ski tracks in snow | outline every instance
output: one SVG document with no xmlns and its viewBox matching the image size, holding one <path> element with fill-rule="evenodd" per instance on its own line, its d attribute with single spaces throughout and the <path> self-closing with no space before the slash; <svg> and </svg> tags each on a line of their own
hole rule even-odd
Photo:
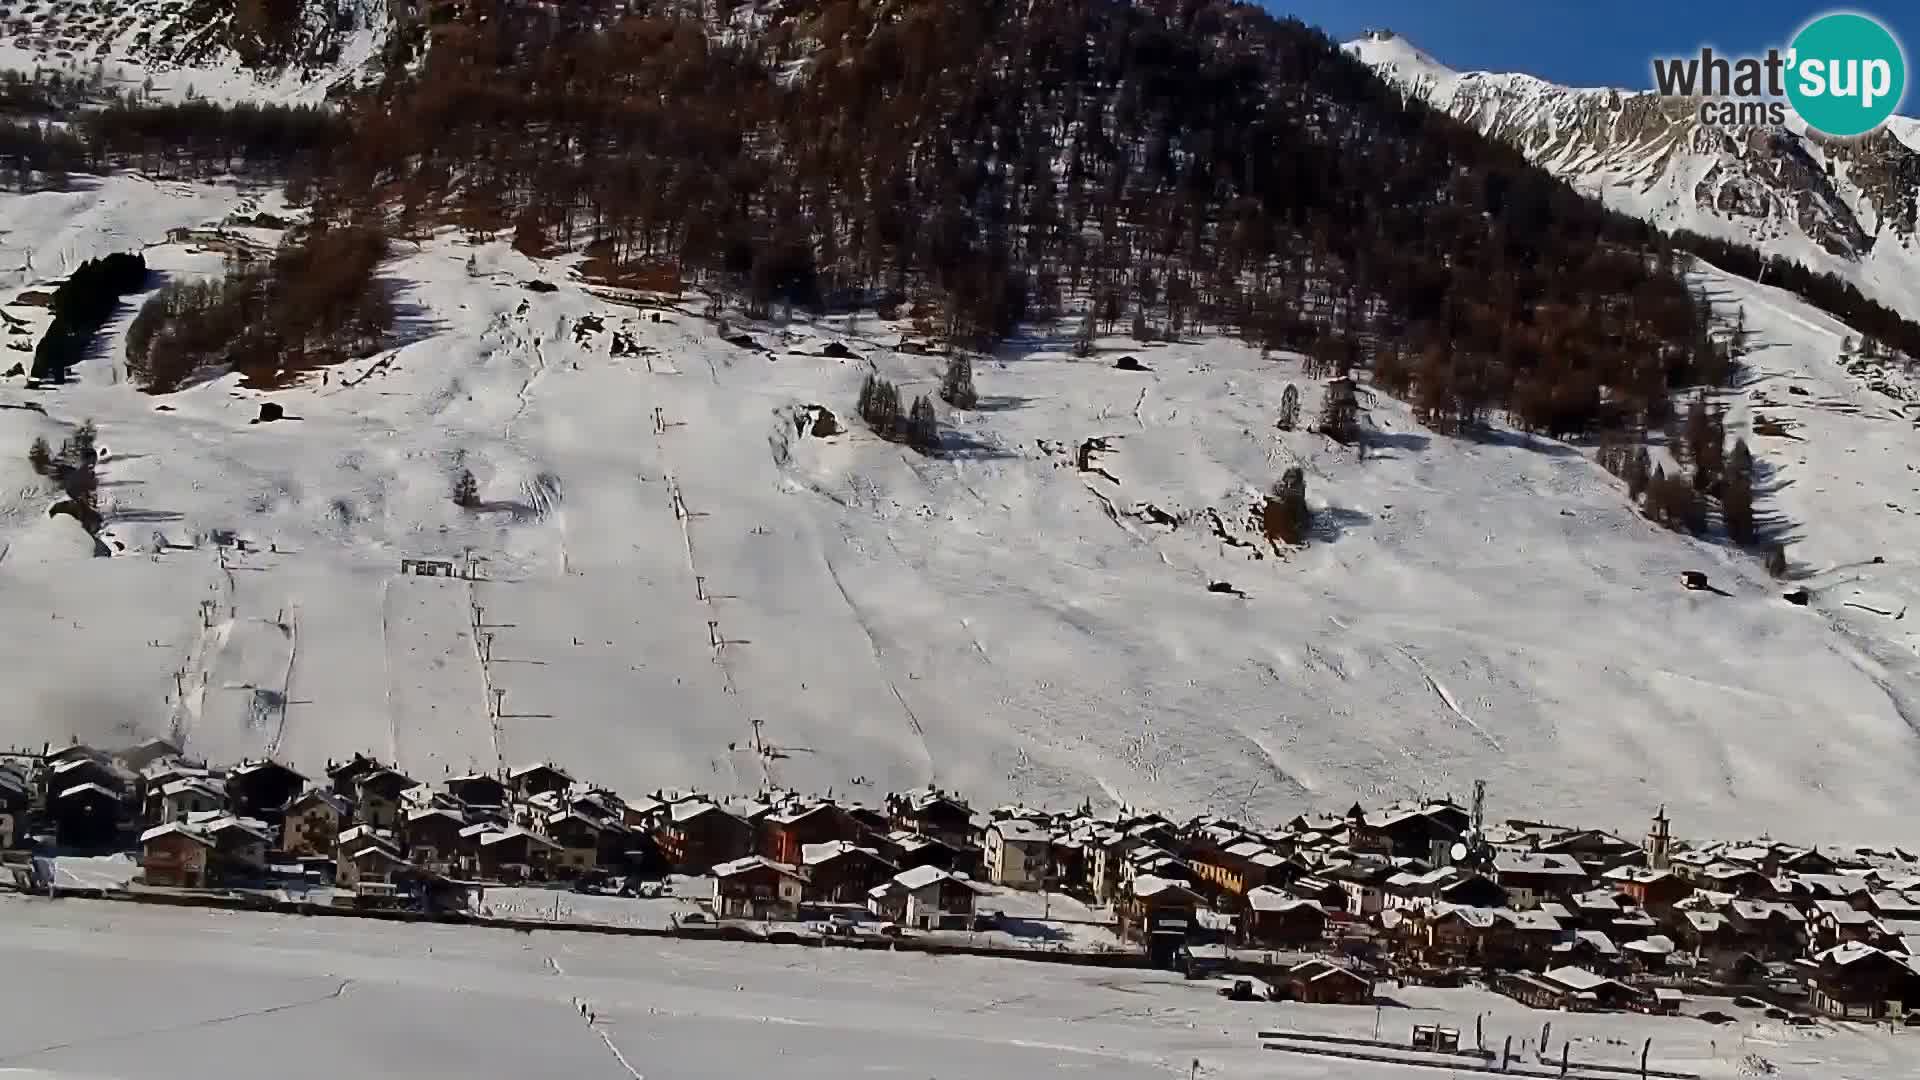
<svg viewBox="0 0 1920 1080">
<path fill-rule="evenodd" d="M 872 630 L 863 614 L 851 598 L 837 572 L 830 557 L 822 550 L 820 555 L 822 563 L 855 624 L 868 642 L 877 671 L 899 704 L 926 762 L 929 783 L 938 783 L 938 768 L 926 741 L 925 730 L 918 717 L 901 693 L 892 677 L 888 674 L 882 661 L 882 652 Z"/>
<path fill-rule="evenodd" d="M 1428 685 L 1451 713 L 1484 739 L 1496 752 L 1504 752 L 1504 747 L 1500 740 L 1484 728 L 1461 708 L 1454 696 L 1446 686 L 1433 676 L 1421 660 L 1406 648 L 1400 646 L 1399 651 L 1414 665 Z"/>
</svg>

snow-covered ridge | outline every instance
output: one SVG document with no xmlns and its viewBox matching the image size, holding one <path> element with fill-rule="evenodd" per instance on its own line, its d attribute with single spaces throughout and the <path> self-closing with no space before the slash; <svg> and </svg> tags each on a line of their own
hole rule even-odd
<svg viewBox="0 0 1920 1080">
<path fill-rule="evenodd" d="M 1690 103 L 1642 91 L 1564 87 L 1521 73 L 1456 72 L 1389 31 L 1375 31 L 1345 46 L 1353 55 L 1414 95 L 1489 135 L 1510 142 L 1543 167 L 1615 208 L 1670 230 L 1682 229 L 1748 244 L 1853 282 L 1863 293 L 1916 319 L 1920 314 L 1920 121 L 1899 116 L 1874 135 L 1850 143 L 1817 136 L 1792 114 L 1784 127 L 1707 128 L 1699 124 Z"/>
</svg>

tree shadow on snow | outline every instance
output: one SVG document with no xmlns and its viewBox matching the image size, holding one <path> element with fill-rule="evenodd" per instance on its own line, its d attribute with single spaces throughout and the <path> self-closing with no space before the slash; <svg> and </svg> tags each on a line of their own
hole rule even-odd
<svg viewBox="0 0 1920 1080">
<path fill-rule="evenodd" d="M 176 512 L 139 508 L 113 510 L 107 517 L 108 523 L 164 523 L 182 520 L 183 515 Z"/>
<path fill-rule="evenodd" d="M 399 349 L 435 336 L 447 327 L 444 322 L 432 316 L 426 307 L 410 301 L 396 301 L 393 306 L 394 318 L 393 327 L 383 351 Z"/>
<path fill-rule="evenodd" d="M 1774 506 L 1764 506 L 1763 502 L 1797 482 L 1781 477 L 1779 468 L 1762 458 L 1755 457 L 1752 466 L 1756 533 L 1763 544 L 1789 545 L 1805 538 L 1799 523 L 1794 521 Z"/>
<path fill-rule="evenodd" d="M 1327 507 L 1315 512 L 1312 517 L 1311 534 L 1314 541 L 1322 543 L 1336 542 L 1345 532 L 1369 525 L 1374 521 L 1372 515 L 1356 509 L 1341 507 Z"/>
<path fill-rule="evenodd" d="M 536 508 L 529 504 L 516 500 L 494 500 L 481 503 L 474 507 L 474 514 L 509 514 L 514 524 L 525 524 L 542 520 L 542 516 Z"/>
<path fill-rule="evenodd" d="M 1409 431 L 1382 431 L 1376 430 L 1367 432 L 1364 437 L 1365 444 L 1369 452 L 1382 449 L 1395 449 L 1416 453 L 1426 450 L 1431 445 L 1431 437 L 1421 433 Z"/>
<path fill-rule="evenodd" d="M 1468 441 L 1485 446 L 1508 447 L 1553 457 L 1571 457 L 1580 455 L 1578 449 L 1564 442 L 1506 429 L 1489 428 L 1481 431 L 1463 434 Z"/>
<path fill-rule="evenodd" d="M 1053 941 L 1065 940 L 1068 936 L 1061 928 L 1035 920 L 1008 916 L 1003 914 L 994 921 L 994 927 L 1015 937 L 1032 940 Z"/>
<path fill-rule="evenodd" d="M 1001 460 L 1017 456 L 999 445 L 983 441 L 961 432 L 953 431 L 942 431 L 938 447 L 932 456 L 943 459 L 958 460 Z"/>
<path fill-rule="evenodd" d="M 976 403 L 975 411 L 986 412 L 998 412 L 1011 411 L 1027 407 L 1034 398 L 1011 395 L 981 395 Z"/>
</svg>

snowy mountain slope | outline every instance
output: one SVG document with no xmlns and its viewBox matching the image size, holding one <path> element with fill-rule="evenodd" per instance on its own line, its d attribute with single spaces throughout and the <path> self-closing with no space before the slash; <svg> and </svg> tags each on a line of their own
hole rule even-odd
<svg viewBox="0 0 1920 1080">
<path fill-rule="evenodd" d="M 82 0 L 47 0 L 39 4 L 20 5 L 0 16 L 0 69 L 33 73 L 54 72 L 162 100 L 203 99 L 224 102 L 315 103 L 377 74 L 391 28 L 387 0 L 303 0 L 294 7 L 253 5 L 248 10 L 258 12 L 290 11 L 294 21 L 283 28 L 258 28 L 243 17 L 233 0 L 121 0 L 110 5 Z"/>
<path fill-rule="evenodd" d="M 1856 283 L 1865 294 L 1912 317 L 1920 317 L 1920 131 L 1911 118 L 1897 117 L 1888 127 L 1860 140 L 1840 141 L 1810 133 L 1794 114 L 1785 128 L 1706 128 L 1698 123 L 1691 103 L 1644 92 L 1562 87 L 1521 73 L 1454 72 L 1391 31 L 1374 31 L 1345 46 L 1354 56 L 1414 95 L 1489 135 L 1511 142 L 1536 163 L 1617 209 L 1666 229 L 1685 229 L 1750 245 Z"/>
<path fill-rule="evenodd" d="M 1784 517 L 1816 597 L 1811 611 L 1784 604 L 1753 558 L 1653 528 L 1578 448 L 1506 434 L 1478 443 L 1430 435 L 1390 398 L 1369 398 L 1376 444 L 1363 459 L 1316 436 L 1273 429 L 1285 383 L 1300 383 L 1309 417 L 1320 399 L 1297 366 L 1216 338 L 1148 348 L 1116 340 L 1085 362 L 1048 337 L 1019 340 L 976 371 L 985 408 L 950 414 L 945 456 L 928 460 L 857 429 L 827 438 L 799 434 L 795 409 L 823 404 L 846 421 L 868 361 L 910 393 L 930 392 L 942 361 L 893 350 L 900 326 L 791 323 L 748 327 L 762 349 L 727 344 L 690 301 L 665 311 L 611 304 L 500 244 L 473 249 L 448 237 L 407 251 L 388 268 L 407 318 L 404 347 L 272 396 L 219 380 L 160 400 L 136 393 L 116 375 L 129 304 L 73 386 L 37 393 L 0 379 L 0 742 L 172 733 L 210 759 L 274 752 L 310 769 L 359 749 L 391 756 L 421 777 L 546 757 L 622 790 L 691 785 L 746 792 L 771 783 L 860 794 L 939 781 L 989 801 L 1126 800 L 1168 809 L 1273 815 L 1365 797 L 1454 792 L 1489 778 L 1498 809 L 1631 827 L 1662 801 L 1698 831 L 1898 843 L 1920 756 L 1912 705 L 1920 677 L 1909 623 L 1869 612 L 1920 594 L 1920 573 L 1900 540 L 1917 503 L 1913 423 L 1835 362 L 1838 328 L 1796 302 L 1714 276 L 1707 280 L 1765 339 L 1739 420 L 1785 414 L 1806 441 L 1754 439 L 1778 475 L 1761 507 Z M 169 190 L 117 177 L 80 194 L 0 200 L 0 265 L 18 265 L 43 205 L 65 206 L 72 259 L 251 205 L 239 190 Z M 47 559 L 35 537 L 50 496 L 23 458 L 34 434 L 55 441 L 86 416 L 99 421 L 111 559 Z M 1256 558 L 1255 498 L 1295 461 L 1307 469 L 1317 537 L 1306 550 Z M 485 581 L 400 577 L 400 558 L 471 556 Z M 146 255 L 168 277 L 216 271 L 219 254 L 169 242 Z M 464 512 L 448 496 L 457 469 L 475 473 L 483 507 Z M 1674 579 L 1701 569 L 1732 596 L 1683 591 Z M 250 424 L 268 396 L 298 420 Z M 863 360 L 821 356 L 837 340 Z M 1124 351 L 1152 370 L 1115 370 Z"/>
</svg>

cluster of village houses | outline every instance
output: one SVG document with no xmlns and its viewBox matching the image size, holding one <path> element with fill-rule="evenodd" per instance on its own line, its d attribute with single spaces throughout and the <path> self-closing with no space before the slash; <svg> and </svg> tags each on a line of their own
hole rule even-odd
<svg viewBox="0 0 1920 1080">
<path fill-rule="evenodd" d="M 475 886 L 555 881 L 632 893 L 633 883 L 675 874 L 711 877 L 713 919 L 777 921 L 855 912 L 894 933 L 974 928 L 982 885 L 1060 893 L 1112 910 L 1120 939 L 1168 966 L 1235 949 L 1290 954 L 1282 986 L 1299 1000 L 1370 1002 L 1378 977 L 1444 983 L 1470 974 L 1520 1001 L 1543 1008 L 1673 1010 L 1682 985 L 1793 987 L 1800 1006 L 1840 1018 L 1920 1017 L 1920 875 L 1907 852 L 1824 851 L 1771 842 L 1689 846 L 1673 838 L 1663 811 L 1638 843 L 1604 831 L 1516 820 L 1488 826 L 1450 799 L 1300 817 L 1271 829 L 1206 816 L 1182 823 L 1144 812 L 1044 812 L 1011 805 L 980 813 L 955 794 L 932 789 L 889 796 L 877 807 L 776 791 L 755 802 L 664 791 L 633 799 L 580 783 L 551 763 L 423 783 L 367 756 L 331 765 L 318 781 L 271 760 L 212 770 L 159 741 L 110 755 L 78 744 L 0 763 L 0 844 L 15 849 L 38 842 L 66 852 L 139 849 L 140 886 L 150 889 L 245 889 L 298 879 L 327 885 L 338 905 L 459 909 Z"/>
</svg>

